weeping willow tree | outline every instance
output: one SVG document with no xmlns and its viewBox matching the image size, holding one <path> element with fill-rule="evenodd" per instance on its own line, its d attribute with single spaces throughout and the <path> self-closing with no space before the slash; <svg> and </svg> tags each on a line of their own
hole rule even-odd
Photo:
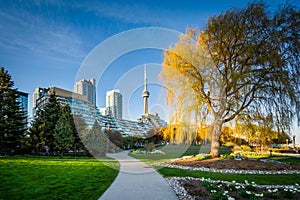
<svg viewBox="0 0 300 200">
<path fill-rule="evenodd" d="M 299 104 L 300 91 L 299 84 L 300 71 L 299 52 L 300 15 L 299 10 L 290 5 L 281 6 L 278 10 L 272 13 L 268 11 L 263 3 L 250 3 L 246 8 L 229 10 L 219 15 L 209 19 L 205 28 L 201 30 L 197 29 L 187 29 L 186 34 L 181 35 L 180 40 L 173 46 L 164 52 L 164 63 L 160 76 L 167 86 L 167 104 L 173 108 L 173 112 L 170 123 L 180 127 L 198 124 L 200 128 L 204 121 L 211 126 L 211 155 L 215 157 L 219 156 L 220 136 L 223 125 L 243 115 L 251 119 L 258 113 L 262 116 L 272 117 L 272 123 L 283 130 L 289 131 L 296 116 L 299 118 Z M 192 133 L 186 130 L 175 133 L 174 140 L 179 143 L 194 137 Z"/>
</svg>

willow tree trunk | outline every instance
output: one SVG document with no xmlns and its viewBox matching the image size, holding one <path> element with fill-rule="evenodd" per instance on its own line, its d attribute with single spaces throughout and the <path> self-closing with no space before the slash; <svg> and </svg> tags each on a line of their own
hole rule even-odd
<svg viewBox="0 0 300 200">
<path fill-rule="evenodd" d="M 220 137 L 222 129 L 223 121 L 219 119 L 215 119 L 213 125 L 211 139 L 211 148 L 210 155 L 213 157 L 219 157 L 220 155 L 219 148 L 220 150 Z"/>
</svg>

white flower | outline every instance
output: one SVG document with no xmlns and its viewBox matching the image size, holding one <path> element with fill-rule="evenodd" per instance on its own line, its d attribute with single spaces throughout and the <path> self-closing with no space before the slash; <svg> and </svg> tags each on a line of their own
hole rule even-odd
<svg viewBox="0 0 300 200">
<path fill-rule="evenodd" d="M 228 197 L 228 200 L 234 200 L 236 199 L 232 197 Z"/>
<path fill-rule="evenodd" d="M 236 183 L 235 179 L 234 181 L 233 179 L 232 183 Z"/>
<path fill-rule="evenodd" d="M 299 186 L 299 184 L 297 183 L 294 184 L 297 186 Z"/>
<path fill-rule="evenodd" d="M 275 192 L 274 193 L 278 191 L 277 187 L 276 189 L 275 189 L 271 192 Z"/>
<path fill-rule="evenodd" d="M 234 188 L 238 189 L 242 188 L 238 185 Z"/>
<path fill-rule="evenodd" d="M 259 197 L 263 197 L 263 193 L 259 194 L 255 194 L 255 196 Z"/>
<path fill-rule="evenodd" d="M 211 193 L 216 193 L 218 191 L 215 190 L 211 190 Z"/>
<path fill-rule="evenodd" d="M 246 191 L 247 194 L 251 194 L 251 192 L 250 191 Z"/>
</svg>

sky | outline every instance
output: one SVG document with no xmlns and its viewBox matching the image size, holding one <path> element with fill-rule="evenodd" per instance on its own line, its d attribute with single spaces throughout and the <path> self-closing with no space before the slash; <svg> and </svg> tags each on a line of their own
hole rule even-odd
<svg viewBox="0 0 300 200">
<path fill-rule="evenodd" d="M 4 66 L 11 75 L 16 87 L 21 91 L 29 93 L 29 116 L 32 112 L 32 95 L 36 87 L 58 87 L 72 91 L 75 83 L 79 78 L 97 78 L 97 103 L 98 108 L 105 107 L 105 92 L 114 89 L 120 89 L 124 99 L 125 118 L 135 120 L 143 114 L 143 100 L 141 96 L 143 88 L 143 66 L 147 66 L 150 96 L 149 101 L 150 112 L 158 112 L 164 120 L 169 118 L 167 109 L 164 102 L 163 83 L 157 77 L 160 71 L 163 58 L 163 50 L 174 43 L 175 39 L 159 37 L 160 41 L 155 41 L 153 47 L 149 44 L 136 49 L 137 41 L 144 42 L 148 38 L 137 36 L 135 30 L 150 32 L 147 28 L 152 27 L 161 32 L 167 31 L 177 33 L 184 33 L 187 27 L 192 28 L 203 28 L 208 18 L 219 14 L 227 9 L 245 7 L 249 1 L 245 0 L 193 0 L 187 1 L 167 0 L 157 1 L 149 0 L 133 1 L 124 0 L 116 1 L 112 0 L 92 1 L 26 0 L 0 0 L 0 66 Z M 92 58 L 94 54 L 94 67 L 86 77 L 82 69 Z M 286 0 L 266 0 L 265 2 L 271 10 Z M 124 35 L 132 38 L 126 43 L 118 43 Z M 131 49 L 126 51 L 121 49 L 125 46 L 134 45 Z M 113 52 L 117 53 L 113 59 L 106 60 Z M 292 3 L 299 6 L 300 2 L 296 0 Z"/>
</svg>

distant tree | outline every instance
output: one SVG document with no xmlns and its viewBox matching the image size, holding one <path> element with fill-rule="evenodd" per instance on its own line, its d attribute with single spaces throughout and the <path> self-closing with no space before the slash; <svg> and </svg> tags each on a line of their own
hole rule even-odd
<svg viewBox="0 0 300 200">
<path fill-rule="evenodd" d="M 223 145 L 224 144 L 228 142 L 234 142 L 234 138 L 235 140 L 233 133 L 234 133 L 232 129 L 231 128 L 227 126 L 223 126 L 222 129 L 222 131 L 220 137 L 220 141 Z"/>
<path fill-rule="evenodd" d="M 95 121 L 92 128 L 87 134 L 84 140 L 84 142 L 85 146 L 90 153 L 91 154 L 94 156 L 99 157 L 105 156 L 108 150 L 108 139 L 105 135 L 101 130 L 101 128 L 98 122 L 95 119 Z"/>
<path fill-rule="evenodd" d="M 74 136 L 75 128 L 73 125 L 74 124 L 72 115 L 70 107 L 67 103 L 62 108 L 61 114 L 56 124 L 53 135 L 54 139 L 53 146 L 54 144 L 54 149 L 59 151 L 62 157 L 64 156 L 64 153 L 68 151 L 74 146 L 74 142 L 75 138 Z"/>
<path fill-rule="evenodd" d="M 19 102 L 17 100 L 18 96 L 17 89 L 14 89 L 14 83 L 11 78 L 8 72 L 4 67 L 0 67 L 0 147 L 0 154 L 15 153 L 19 151 L 21 146 L 20 139 L 24 134 L 27 128 L 26 123 L 26 117 L 21 107 Z"/>
<path fill-rule="evenodd" d="M 42 116 L 41 116 L 44 121 L 45 125 L 45 136 L 47 139 L 47 140 L 45 145 L 49 147 L 51 151 L 54 149 L 54 144 L 53 144 L 55 140 L 54 137 L 54 131 L 57 123 L 61 115 L 61 111 L 62 109 L 60 104 L 57 99 L 55 92 L 54 92 L 49 95 L 49 97 L 48 101 L 46 104 L 42 113 Z"/>
<path fill-rule="evenodd" d="M 161 143 L 163 140 L 162 135 L 161 137 L 158 133 L 160 129 L 161 128 L 153 128 L 148 131 L 147 132 L 144 137 L 146 138 L 145 140 L 147 141 L 145 142 L 157 144 L 161 144 Z"/>
<path fill-rule="evenodd" d="M 82 115 L 74 114 L 73 115 L 73 119 L 71 123 L 75 128 L 74 129 L 74 152 L 75 154 L 77 150 L 82 149 L 80 150 L 85 150 L 85 147 L 82 141 L 83 141 L 85 137 L 88 132 L 88 127 Z"/>
<path fill-rule="evenodd" d="M 109 140 L 111 142 L 118 147 L 122 147 L 122 145 L 123 137 L 119 131 L 113 131 L 115 130 L 109 131 L 110 130 L 105 130 L 104 132 L 107 137 Z"/>
<path fill-rule="evenodd" d="M 172 141 L 170 142 L 174 141 L 175 135 L 176 125 L 167 125 L 169 126 L 161 127 L 157 132 L 158 136 L 164 140 L 165 141 Z"/>
<path fill-rule="evenodd" d="M 300 13 L 296 7 L 288 4 L 273 12 L 267 11 L 265 6 L 262 2 L 249 3 L 247 8 L 231 9 L 217 16 L 209 18 L 207 25 L 203 30 L 193 29 L 188 29 L 186 34 L 181 36 L 179 42 L 165 52 L 163 69 L 161 73 L 161 79 L 165 82 L 168 89 L 167 101 L 175 110 L 171 123 L 188 122 L 187 125 L 197 123 L 204 118 L 212 125 L 211 136 L 211 156 L 219 157 L 220 137 L 223 125 L 241 115 L 253 116 L 258 112 L 265 117 L 271 115 L 273 119 L 274 127 L 281 127 L 285 132 L 289 132 L 295 116 L 300 118 L 300 54 L 300 42 L 299 38 L 300 28 Z M 176 142 L 182 142 L 181 139 L 190 138 L 176 133 Z M 181 134 L 190 134 L 185 132 Z"/>
<path fill-rule="evenodd" d="M 43 118 L 41 116 L 43 111 L 39 110 L 38 109 L 37 114 L 35 119 L 32 123 L 31 126 L 25 136 L 22 140 L 23 148 L 26 149 L 30 150 L 33 153 L 39 154 L 44 148 L 47 142 L 47 139 L 45 135 L 45 130 L 46 130 L 45 126 L 45 122 Z"/>
</svg>

